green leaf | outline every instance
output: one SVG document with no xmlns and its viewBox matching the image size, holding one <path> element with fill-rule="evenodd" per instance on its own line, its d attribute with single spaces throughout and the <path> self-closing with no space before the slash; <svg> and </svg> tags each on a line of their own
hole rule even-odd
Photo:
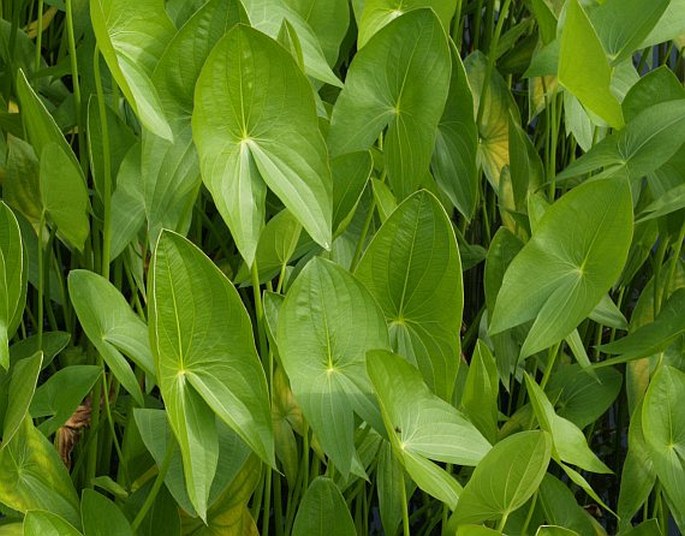
<svg viewBox="0 0 685 536">
<path fill-rule="evenodd" d="M 397 454 L 403 462 L 406 456 L 418 456 L 452 464 L 475 466 L 480 462 L 490 449 L 490 444 L 473 425 L 461 413 L 448 403 L 435 395 L 428 389 L 417 369 L 400 356 L 386 351 L 375 350 L 368 353 L 367 368 L 378 399 L 386 431 Z M 409 474 L 413 476 L 411 469 L 407 467 Z"/>
<path fill-rule="evenodd" d="M 509 122 L 512 115 L 518 118 L 519 114 L 507 83 L 496 70 L 492 71 L 486 87 L 489 60 L 482 52 L 476 51 L 468 56 L 464 61 L 464 65 L 473 94 L 474 115 L 476 118 L 483 98 L 482 113 L 478 129 L 477 164 L 482 169 L 491 185 L 498 191 L 501 172 L 504 167 L 509 164 Z"/>
<path fill-rule="evenodd" d="M 600 473 L 611 473 L 610 469 L 591 451 L 581 430 L 570 421 L 556 414 L 551 403 L 540 386 L 526 373 L 525 377 L 527 390 L 531 400 L 540 427 L 551 435 L 553 443 L 553 457 L 571 463 L 588 471 Z"/>
<path fill-rule="evenodd" d="M 662 365 L 652 379 L 646 392 L 642 412 L 642 423 L 645 440 L 653 461 L 656 472 L 669 500 L 669 504 L 681 530 L 685 530 L 683 523 L 685 519 L 685 437 L 685 373 L 667 365 Z"/>
<path fill-rule="evenodd" d="M 298 219 L 312 238 L 327 249 L 331 242 L 332 187 L 325 143 L 319 131 L 311 85 L 288 52 L 274 41 L 258 31 L 239 24 L 219 41 L 208 58 L 197 82 L 193 118 L 193 136 L 199 152 L 203 179 L 229 228 L 244 259 L 251 266 L 264 220 L 266 185 L 272 190 Z"/>
<path fill-rule="evenodd" d="M 463 303 L 463 288 L 460 257 L 455 236 L 449 218 L 437 199 L 423 189 L 407 198 L 392 214 L 373 238 L 357 268 L 356 275 L 366 286 L 380 305 L 387 321 L 392 348 L 417 366 L 434 392 L 446 400 L 451 400 L 459 362 L 461 348 L 459 334 L 461 326 Z"/>
<path fill-rule="evenodd" d="M 249 16 L 251 25 L 257 30 L 266 34 L 275 40 L 285 18 L 295 30 L 301 45 L 305 66 L 305 73 L 316 79 L 334 86 L 342 87 L 342 83 L 332 71 L 327 61 L 315 31 L 299 13 L 297 8 L 282 0 L 244 0 L 243 4 Z M 345 22 L 343 18 L 340 22 Z"/>
<path fill-rule="evenodd" d="M 654 201 L 644 208 L 640 214 L 636 223 L 639 223 L 664 216 L 685 208 L 685 184 L 680 184 L 664 193 Z"/>
<path fill-rule="evenodd" d="M 231 427 L 263 460 L 274 465 L 273 439 L 265 376 L 255 348 L 251 322 L 235 288 L 219 269 L 193 243 L 174 233 L 165 231 L 160 235 L 151 266 L 152 284 L 149 295 L 152 310 L 150 325 L 152 345 L 157 367 L 159 384 L 173 431 L 180 443 L 189 495 L 198 513 L 203 515 L 211 481 L 215 472 L 218 447 L 212 411 Z M 208 438 L 210 449 L 206 454 L 202 438 Z"/>
<path fill-rule="evenodd" d="M 371 349 L 389 347 L 386 323 L 373 298 L 360 282 L 338 265 L 316 257 L 307 264 L 291 287 L 280 310 L 277 331 L 278 348 L 283 366 L 290 380 L 293 393 L 324 450 L 341 473 L 346 476 L 353 467 L 353 461 L 358 461 L 353 441 L 354 421 L 353 410 L 370 423 L 380 425 L 380 419 L 373 399 L 372 388 L 365 369 L 366 352 Z"/>
<path fill-rule="evenodd" d="M 685 33 L 685 19 L 683 16 L 685 13 L 685 1 L 681 0 L 671 0 L 665 12 L 650 33 L 638 48 L 643 48 L 675 39 Z"/>
<path fill-rule="evenodd" d="M 664 350 L 680 336 L 685 330 L 685 288 L 680 288 L 675 291 L 663 305 L 653 322 L 642 326 L 628 335 L 612 342 L 598 347 L 602 352 L 612 354 L 620 354 L 622 362 L 653 355 Z"/>
<path fill-rule="evenodd" d="M 429 9 L 417 9 L 409 12 L 395 19 L 376 34 L 363 49 L 355 55 L 347 75 L 345 86 L 334 106 L 328 141 L 332 156 L 369 149 L 387 125 L 388 129 L 384 139 L 384 155 L 390 184 L 399 199 L 403 199 L 416 190 L 431 161 L 438 125 L 446 102 L 451 66 L 450 53 L 445 35 L 437 16 Z"/>
<path fill-rule="evenodd" d="M 13 509 L 23 513 L 29 510 L 42 509 L 61 516 L 74 526 L 79 524 L 78 499 L 69 474 L 51 442 L 33 426 L 31 419 L 27 416 L 10 442 L 4 443 L 0 449 L 0 502 Z"/>
<path fill-rule="evenodd" d="M 468 219 L 472 217 L 476 207 L 478 183 L 476 160 L 478 141 L 478 134 L 474 115 L 473 98 L 464 66 L 454 44 L 450 41 L 452 66 L 448 97 L 438 128 L 432 159 L 431 167 L 437 183 L 457 209 Z"/>
<path fill-rule="evenodd" d="M 607 0 L 592 11 L 590 17 L 612 65 L 616 65 L 631 56 L 638 48 L 645 48 L 641 44 L 652 30 L 670 4 L 670 0 L 658 0 L 645 3 L 641 0 Z"/>
<path fill-rule="evenodd" d="M 594 146 L 584 155 L 573 162 L 557 175 L 555 180 L 559 181 L 603 169 L 602 176 L 626 176 L 632 179 L 639 179 L 662 166 L 672 157 L 685 141 L 685 98 L 658 103 L 645 109 L 627 124 L 626 128 L 609 136 Z"/>
<path fill-rule="evenodd" d="M 203 5 L 180 29 L 169 42 L 155 67 L 152 78 L 157 89 L 161 103 L 173 130 L 178 130 L 178 123 L 186 123 L 190 121 L 193 109 L 193 99 L 196 82 L 207 57 L 215 45 L 224 34 L 236 24 L 247 21 L 247 16 L 240 2 L 233 0 L 210 0 Z"/>
<path fill-rule="evenodd" d="M 331 478 L 317 477 L 312 482 L 302 498 L 294 523 L 292 532 L 293 536 L 353 536 L 357 534 L 353 520 L 343 496 Z"/>
<path fill-rule="evenodd" d="M 56 143 L 68 158 L 84 181 L 82 173 L 77 160 L 71 148 L 54 119 L 29 82 L 24 71 L 20 69 L 17 75 L 16 84 L 17 94 L 21 107 L 22 121 L 30 142 L 37 155 L 41 155 L 45 147 L 51 143 Z"/>
<path fill-rule="evenodd" d="M 592 524 L 587 513 L 584 510 L 577 502 L 573 492 L 569 487 L 556 477 L 548 473 L 545 476 L 541 484 L 538 497 L 539 503 L 543 510 L 547 522 L 553 524 L 566 527 L 580 534 L 593 534 Z"/>
<path fill-rule="evenodd" d="M 385 534 L 395 534 L 402 519 L 403 503 L 403 497 L 411 497 L 415 488 L 412 482 L 411 487 L 408 491 L 407 484 L 411 482 L 405 482 L 403 465 L 393 454 L 392 445 L 385 440 L 380 448 L 377 460 L 376 471 L 376 486 L 381 520 L 383 528 Z"/>
<path fill-rule="evenodd" d="M 294 10 L 307 22 L 317 37 L 323 52 L 329 65 L 335 65 L 337 61 L 340 47 L 347 32 L 350 20 L 350 9 L 347 3 L 334 0 L 289 0 L 287 4 Z"/>
<path fill-rule="evenodd" d="M 462 391 L 461 402 L 464 412 L 490 442 L 495 442 L 498 434 L 498 408 L 497 404 L 499 389 L 499 377 L 494 357 L 488 348 L 482 341 L 478 340 L 469 365 L 465 383 Z"/>
<path fill-rule="evenodd" d="M 50 417 L 42 422 L 37 428 L 49 438 L 59 427 L 64 425 L 92 389 L 101 374 L 101 368 L 94 365 L 73 365 L 60 369 L 50 376 L 36 391 L 31 402 L 30 409 L 31 416 L 35 418 Z"/>
<path fill-rule="evenodd" d="M 558 415 L 569 420 L 582 429 L 599 419 L 609 408 L 619 394 L 622 383 L 622 374 L 612 368 L 598 369 L 594 371 L 597 379 L 593 380 L 589 374 L 576 364 L 560 366 L 551 377 L 547 386 L 547 393 L 550 400 L 557 400 L 555 404 Z"/>
<path fill-rule="evenodd" d="M 90 230 L 88 215 L 90 208 L 88 195 L 80 169 L 74 166 L 70 158 L 58 144 L 51 142 L 45 145 L 40 155 L 40 189 L 42 205 L 50 218 L 57 228 L 59 234 L 69 244 L 82 251 Z"/>
<path fill-rule="evenodd" d="M 90 13 L 92 26 L 100 52 L 105 60 L 113 77 L 129 104 L 147 129 L 168 140 L 173 140 L 172 131 L 164 115 L 159 95 L 151 79 L 152 72 L 167 45 L 176 31 L 164 8 L 162 0 L 120 0 L 116 1 L 90 0 Z"/>
<path fill-rule="evenodd" d="M 335 233 L 340 233 L 346 226 L 353 215 L 354 211 L 358 204 L 373 169 L 373 162 L 369 151 L 349 153 L 333 159 L 331 163 L 333 182 L 333 229 Z"/>
<path fill-rule="evenodd" d="M 147 336 L 147 329 L 143 321 L 133 313 L 124 298 L 114 286 L 99 275 L 86 270 L 73 270 L 69 275 L 68 284 L 71 301 L 84 331 L 120 383 L 136 400 L 140 405 L 144 405 L 141 388 L 130 365 L 120 350 L 124 350 L 142 369 L 154 376 L 154 366 Z"/>
<path fill-rule="evenodd" d="M 128 521 L 124 515 L 115 504 L 104 496 L 91 489 L 84 489 L 82 494 L 81 509 L 82 523 L 85 536 L 104 536 L 112 534 L 119 536 L 133 536 L 133 531 Z"/>
<path fill-rule="evenodd" d="M 558 79 L 561 85 L 577 97 L 585 107 L 606 121 L 610 126 L 619 129 L 625 126 L 620 104 L 611 91 L 612 70 L 604 49 L 595 29 L 580 3 L 579 0 L 570 0 L 566 12 L 566 18 L 561 38 L 558 72 Z"/>
<path fill-rule="evenodd" d="M 26 536 L 81 536 L 81 533 L 72 525 L 60 516 L 51 512 L 43 510 L 29 510 L 24 518 L 23 525 L 23 534 Z"/>
<path fill-rule="evenodd" d="M 521 357 L 527 357 L 554 344 L 570 334 L 592 311 L 619 276 L 627 257 L 632 235 L 632 201 L 628 182 L 616 179 L 590 182 L 579 186 L 566 194 L 546 211 L 535 234 L 509 265 L 497 297 L 490 327 L 490 334 L 498 333 L 530 320 L 536 319 L 521 349 Z"/>
<path fill-rule="evenodd" d="M 27 415 L 36 387 L 36 383 L 40 373 L 43 357 L 42 352 L 38 352 L 31 357 L 19 361 L 13 365 L 8 392 L 8 405 L 4 417 L 2 441 L 4 446 L 11 441 L 14 435 L 21 427 Z"/>
<path fill-rule="evenodd" d="M 0 201 L 0 366 L 7 370 L 10 364 L 9 341 L 16 331 L 23 315 L 27 289 L 27 259 L 18 222 L 12 211 L 4 202 Z"/>
<path fill-rule="evenodd" d="M 539 527 L 535 534 L 537 536 L 581 536 L 577 532 L 570 529 L 559 526 L 546 525 Z"/>
<path fill-rule="evenodd" d="M 438 17 L 444 29 L 448 31 L 450 27 L 450 21 L 454 13 L 456 5 L 448 0 L 365 0 L 359 25 L 357 45 L 360 50 L 375 33 L 401 15 L 412 10 L 424 8 L 431 8 Z"/>
<path fill-rule="evenodd" d="M 474 523 L 497 519 L 522 507 L 538 488 L 545 474 L 549 463 L 552 445 L 551 437 L 544 431 L 530 431 L 512 435 L 497 443 L 476 468 L 467 484 L 450 521 L 450 526 L 466 523 Z"/>
<path fill-rule="evenodd" d="M 39 343 L 39 338 L 37 334 L 17 342 L 10 347 L 10 360 L 13 362 L 30 357 L 38 351 L 43 351 L 43 357 L 42 368 L 45 369 L 53 360 L 56 356 L 66 348 L 71 338 L 70 333 L 59 331 L 47 331 L 42 334 L 42 347 Z"/>
</svg>

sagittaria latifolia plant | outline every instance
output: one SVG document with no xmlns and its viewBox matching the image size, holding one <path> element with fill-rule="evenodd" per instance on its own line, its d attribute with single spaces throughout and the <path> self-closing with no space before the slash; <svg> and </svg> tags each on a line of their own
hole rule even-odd
<svg viewBox="0 0 685 536">
<path fill-rule="evenodd" d="M 685 1 L 669 0 L 6 0 L 0 6 L 0 534 L 53 535 L 454 535 L 664 535 L 685 530 L 685 130 Z"/>
</svg>

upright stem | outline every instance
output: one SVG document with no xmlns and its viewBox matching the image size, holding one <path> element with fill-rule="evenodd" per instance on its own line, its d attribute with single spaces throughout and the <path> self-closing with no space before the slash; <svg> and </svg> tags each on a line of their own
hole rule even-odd
<svg viewBox="0 0 685 536">
<path fill-rule="evenodd" d="M 41 63 L 42 35 L 43 31 L 43 6 L 44 0 L 38 0 L 37 21 L 36 20 L 37 30 L 36 40 L 35 57 L 35 70 L 37 71 L 40 69 Z"/>
<path fill-rule="evenodd" d="M 111 205 L 112 185 L 111 166 L 110 143 L 105 101 L 100 73 L 100 65 L 99 50 L 96 45 L 94 53 L 93 62 L 94 74 L 99 113 L 103 147 L 103 189 L 102 196 L 104 216 L 103 227 L 103 239 L 101 257 L 101 274 L 105 279 L 109 279 L 110 269 L 111 227 Z"/>
<path fill-rule="evenodd" d="M 408 501 L 406 491 L 406 487 L 405 482 L 404 473 L 402 471 L 399 484 L 401 490 L 402 512 L 403 536 L 411 536 L 410 527 L 408 511 Z"/>
<path fill-rule="evenodd" d="M 79 159 L 84 173 L 88 168 L 87 150 L 84 150 L 86 141 L 84 135 L 85 129 L 82 120 L 81 96 L 78 66 L 78 57 L 76 53 L 76 48 L 73 19 L 72 0 L 66 0 L 65 4 L 66 8 L 66 23 L 73 89 L 75 114 L 76 118 L 77 132 L 79 143 Z M 99 79 L 99 72 L 95 73 L 96 83 Z"/>
</svg>

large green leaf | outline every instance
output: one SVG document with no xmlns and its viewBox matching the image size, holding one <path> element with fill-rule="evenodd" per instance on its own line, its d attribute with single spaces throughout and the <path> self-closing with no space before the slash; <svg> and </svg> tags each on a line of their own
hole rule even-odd
<svg viewBox="0 0 685 536">
<path fill-rule="evenodd" d="M 521 349 L 521 356 L 526 357 L 552 345 L 570 334 L 592 311 L 619 276 L 627 257 L 632 235 L 632 204 L 629 184 L 620 178 L 586 183 L 570 191 L 548 209 L 540 221 L 536 232 L 508 267 L 498 294 L 490 326 L 490 333 L 497 333 L 530 320 L 536 319 Z"/>
<path fill-rule="evenodd" d="M 369 149 L 387 125 L 388 129 L 383 144 L 387 173 L 395 194 L 402 200 L 416 189 L 429 167 L 438 126 L 447 97 L 451 67 L 450 53 L 445 35 L 439 20 L 432 10 L 417 9 L 398 17 L 373 36 L 366 46 L 355 55 L 347 75 L 345 86 L 334 106 L 328 142 L 333 156 Z"/>
<path fill-rule="evenodd" d="M 146 325 L 131 309 L 125 299 L 113 285 L 99 275 L 86 270 L 74 270 L 69 275 L 68 282 L 70 298 L 84 331 L 121 384 L 136 400 L 140 405 L 144 405 L 141 388 L 130 365 L 122 353 L 124 352 L 149 374 L 154 376 L 155 372 L 153 359 L 150 351 Z"/>
<path fill-rule="evenodd" d="M 658 103 L 645 109 L 629 122 L 623 130 L 607 137 L 593 147 L 584 155 L 573 162 L 557 175 L 556 181 L 562 180 L 602 169 L 604 175 L 613 175 L 626 176 L 632 179 L 639 179 L 665 164 L 685 142 L 685 98 Z"/>
<path fill-rule="evenodd" d="M 173 138 L 172 131 L 165 117 L 159 96 L 151 78 L 152 73 L 164 50 L 176 31 L 164 8 L 163 0 L 89 0 L 92 26 L 100 52 L 104 58 L 114 79 L 129 103 L 147 129 L 168 140 Z"/>
<path fill-rule="evenodd" d="M 437 183 L 448 196 L 456 208 L 467 218 L 471 218 L 475 209 L 477 198 L 478 181 L 476 165 L 476 158 L 478 147 L 478 133 L 474 115 L 473 98 L 464 66 L 454 44 L 450 41 L 452 64 L 451 76 L 447 101 L 438 128 L 432 159 L 431 167 Z"/>
<path fill-rule="evenodd" d="M 601 473 L 611 473 L 610 469 L 592 452 L 588 445 L 582 430 L 570 421 L 557 415 L 553 406 L 542 389 L 527 373 L 525 377 L 527 389 L 540 427 L 551 435 L 553 443 L 553 456 L 557 459 L 576 465 L 586 470 Z"/>
<path fill-rule="evenodd" d="M 27 415 L 35 390 L 43 358 L 42 352 L 38 352 L 32 356 L 16 362 L 13 366 L 8 389 L 8 403 L 4 418 L 3 426 L 2 443 L 6 444 L 10 442 L 15 434 L 21 427 Z"/>
<path fill-rule="evenodd" d="M 283 0 L 244 0 L 243 4 L 249 16 L 250 22 L 253 27 L 275 39 L 279 32 L 285 19 L 296 32 L 299 41 L 301 45 L 304 62 L 304 69 L 306 73 L 316 79 L 334 86 L 342 86 L 341 82 L 332 71 L 329 66 L 316 33 L 306 20 L 300 14 L 298 8 Z M 327 45 L 328 54 L 331 54 L 330 45 Z"/>
<path fill-rule="evenodd" d="M 685 0 L 671 0 L 662 16 L 650 33 L 640 45 L 639 48 L 647 47 L 677 38 L 681 36 L 685 33 Z"/>
<path fill-rule="evenodd" d="M 685 468 L 685 372 L 663 364 L 652 379 L 644 399 L 642 411 L 642 422 L 644 437 L 653 461 L 656 472 L 666 492 L 671 508 L 681 530 L 685 530 Z"/>
<path fill-rule="evenodd" d="M 450 21 L 453 15 L 456 6 L 454 2 L 447 0 L 365 0 L 363 10 L 359 21 L 358 42 L 358 49 L 362 48 L 374 34 L 396 18 L 409 11 L 422 8 L 430 8 L 435 12 L 446 31 L 449 30 Z"/>
<path fill-rule="evenodd" d="M 380 425 L 378 411 L 373 400 L 372 388 L 365 369 L 366 352 L 372 349 L 389 347 L 386 323 L 373 298 L 360 282 L 338 265 L 317 257 L 308 263 L 291 287 L 280 310 L 277 331 L 278 348 L 284 368 L 290 380 L 293 393 L 327 454 L 341 473 L 347 475 L 353 467 L 353 461 L 358 462 L 353 440 L 354 422 L 353 409 L 371 424 Z"/>
<path fill-rule="evenodd" d="M 4 202 L 0 201 L 0 366 L 7 370 L 10 364 L 9 341 L 14 334 L 22 318 L 26 299 L 27 285 L 27 260 L 23 244 L 21 232 L 18 222 L 12 211 Z"/>
<path fill-rule="evenodd" d="M 530 431 L 512 435 L 496 444 L 476 468 L 465 488 L 450 522 L 450 526 L 496 519 L 508 515 L 522 506 L 538 488 L 546 472 L 550 459 L 552 444 L 549 434 L 541 431 Z"/>
<path fill-rule="evenodd" d="M 82 494 L 81 509 L 81 515 L 83 528 L 85 536 L 105 536 L 109 534 L 115 534 L 118 536 L 133 536 L 133 532 L 128 521 L 124 515 L 115 504 L 104 496 L 91 489 L 85 489 Z"/>
<path fill-rule="evenodd" d="M 311 237 L 327 249 L 331 241 L 332 185 L 325 144 L 319 131 L 311 85 L 288 52 L 274 41 L 258 31 L 239 24 L 219 41 L 207 60 L 197 83 L 193 116 L 193 136 L 198 148 L 203 179 L 229 228 L 244 259 L 251 266 L 264 222 L 266 189 L 267 185 L 300 221 Z"/>
<path fill-rule="evenodd" d="M 595 29 L 580 3 L 579 0 L 569 0 L 561 40 L 561 46 L 559 56 L 558 77 L 559 83 L 576 96 L 585 107 L 603 119 L 613 128 L 621 128 L 625 124 L 619 102 L 611 90 L 612 70 L 604 49 Z"/>
<path fill-rule="evenodd" d="M 272 432 L 265 375 L 256 352 L 250 319 L 235 289 L 221 271 L 194 245 L 179 235 L 166 231 L 160 235 L 151 266 L 150 313 L 150 335 L 157 368 L 158 380 L 172 428 L 180 444 L 189 496 L 198 513 L 203 517 L 218 457 L 217 432 L 212 411 L 234 429 L 259 456 L 270 464 L 274 463 Z"/>
<path fill-rule="evenodd" d="M 356 274 L 379 303 L 387 320 L 392 348 L 417 366 L 434 392 L 446 400 L 451 400 L 460 357 L 460 332 L 463 304 L 463 288 L 459 252 L 455 236 L 448 217 L 438 200 L 424 189 L 407 198 L 391 215 L 374 237 L 358 266 Z"/>
<path fill-rule="evenodd" d="M 31 419 L 27 416 L 10 442 L 2 445 L 0 452 L 0 502 L 13 509 L 23 513 L 29 510 L 43 509 L 61 516 L 74 525 L 79 525 L 79 514 L 78 499 L 69 474 L 51 442 L 33 426 Z"/>
<path fill-rule="evenodd" d="M 352 518 L 344 498 L 337 486 L 330 478 L 318 477 L 312 481 L 302 499 L 294 522 L 292 536 L 353 536 L 357 534 Z"/>
<path fill-rule="evenodd" d="M 455 408 L 431 392 L 423 381 L 419 372 L 401 356 L 385 351 L 373 351 L 368 354 L 367 369 L 380 405 L 386 431 L 400 460 L 405 463 L 405 457 L 421 457 L 454 464 L 476 466 L 491 448 L 490 444 L 473 425 Z M 405 464 L 409 474 L 413 476 L 412 467 Z"/>
</svg>

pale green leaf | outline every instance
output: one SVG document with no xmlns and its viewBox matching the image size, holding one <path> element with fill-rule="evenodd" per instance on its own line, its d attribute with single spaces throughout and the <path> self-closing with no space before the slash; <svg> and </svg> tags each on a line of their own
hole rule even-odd
<svg viewBox="0 0 685 536">
<path fill-rule="evenodd" d="M 158 380 L 173 431 L 180 443 L 189 495 L 196 510 L 203 516 L 218 457 L 217 431 L 212 411 L 236 431 L 247 444 L 265 461 L 272 464 L 274 459 L 270 412 L 267 403 L 266 379 L 255 348 L 251 322 L 235 288 L 219 269 L 194 245 L 179 235 L 166 231 L 160 235 L 151 266 L 152 284 L 148 294 L 151 305 L 150 333 L 158 374 Z"/>
<path fill-rule="evenodd" d="M 312 238 L 324 247 L 329 247 L 331 240 L 332 185 L 325 144 L 319 130 L 311 85 L 287 51 L 259 31 L 240 25 L 228 32 L 213 49 L 200 75 L 196 88 L 193 118 L 193 137 L 199 152 L 203 179 L 228 226 L 244 259 L 251 266 L 254 257 L 265 214 L 266 185 L 272 190 L 298 219 Z"/>
<path fill-rule="evenodd" d="M 161 101 L 151 78 L 152 73 L 164 50 L 176 31 L 164 8 L 163 0 L 89 0 L 91 22 L 99 49 L 114 79 L 129 103 L 147 129 L 168 140 L 173 139 L 172 131 L 165 117 Z"/>
<path fill-rule="evenodd" d="M 610 469 L 595 455 L 589 447 L 582 431 L 570 421 L 557 415 L 551 403 L 542 389 L 529 375 L 525 373 L 526 386 L 540 427 L 551 435 L 553 443 L 553 456 L 557 459 L 570 463 L 589 471 L 600 473 L 611 473 Z"/>
<path fill-rule="evenodd" d="M 23 534 L 26 536 L 81 536 L 81 533 L 72 525 L 59 515 L 48 511 L 35 509 L 28 511 L 23 522 Z"/>
<path fill-rule="evenodd" d="M 566 17 L 561 39 L 558 72 L 558 79 L 561 85 L 577 97 L 585 107 L 603 119 L 611 126 L 618 129 L 623 127 L 624 122 L 620 104 L 611 91 L 612 70 L 605 51 L 594 27 L 578 0 L 569 0 Z"/>
<path fill-rule="evenodd" d="M 540 431 L 530 431 L 512 435 L 497 443 L 476 468 L 467 484 L 450 521 L 450 526 L 465 523 L 473 523 L 497 519 L 522 507 L 538 488 L 546 472 L 550 458 L 552 442 L 548 433 Z"/>
<path fill-rule="evenodd" d="M 42 352 L 38 352 L 31 357 L 20 360 L 13 365 L 8 390 L 8 405 L 4 416 L 2 440 L 4 446 L 11 441 L 14 435 L 21 427 L 28 413 L 30 404 L 34 394 L 43 358 Z"/>
</svg>

